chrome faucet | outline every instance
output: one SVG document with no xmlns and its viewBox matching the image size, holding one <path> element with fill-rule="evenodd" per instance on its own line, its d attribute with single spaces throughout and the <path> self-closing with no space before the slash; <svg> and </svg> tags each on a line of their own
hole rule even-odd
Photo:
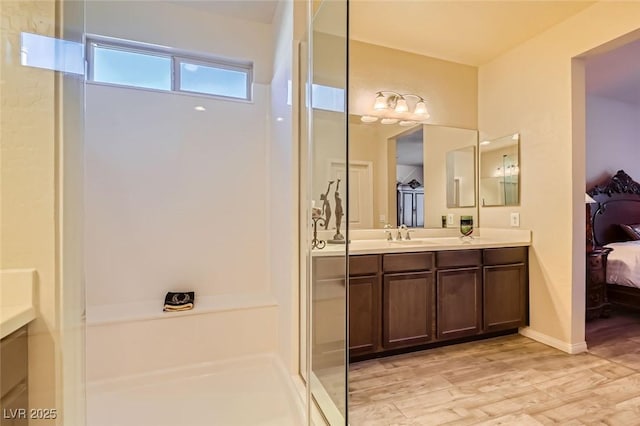
<svg viewBox="0 0 640 426">
<path fill-rule="evenodd" d="M 406 225 L 404 224 L 403 224 L 398 227 L 396 239 L 398 241 L 402 241 L 402 230 L 406 230 L 408 229 Z M 410 239 L 409 237 L 408 239 Z"/>
<path fill-rule="evenodd" d="M 387 241 L 393 241 L 393 239 L 391 231 L 392 227 L 391 225 L 387 223 L 384 227 Z"/>
</svg>

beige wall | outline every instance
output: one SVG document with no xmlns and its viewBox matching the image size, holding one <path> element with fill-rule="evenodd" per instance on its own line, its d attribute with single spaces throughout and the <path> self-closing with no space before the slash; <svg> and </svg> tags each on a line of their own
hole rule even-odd
<svg viewBox="0 0 640 426">
<path fill-rule="evenodd" d="M 37 272 L 37 319 L 29 326 L 29 384 L 30 406 L 36 408 L 56 408 L 61 411 L 61 395 L 56 392 L 58 364 L 59 334 L 57 310 L 58 295 L 56 277 L 56 176 L 55 75 L 53 71 L 20 66 L 20 31 L 32 32 L 55 37 L 55 18 L 56 6 L 54 1 L 24 1 L 15 2 L 2 0 L 0 10 L 2 26 L 0 75 L 3 82 L 0 86 L 0 124 L 1 164 L 0 268 L 35 268 Z M 54 424 L 43 420 L 39 424 Z"/>
<path fill-rule="evenodd" d="M 471 129 L 477 129 L 478 88 L 477 83 L 477 67 L 469 66 L 352 40 L 349 44 L 349 112 L 353 114 L 366 114 L 371 108 L 375 99 L 375 92 L 382 90 L 388 90 L 404 93 L 413 93 L 424 97 L 431 116 L 428 120 L 429 124 L 433 124 Z M 397 133 L 402 131 L 402 127 L 397 127 Z"/>
<path fill-rule="evenodd" d="M 584 71 L 581 61 L 571 59 L 608 41 L 637 29 L 640 25 L 640 2 L 599 2 L 479 68 L 479 128 L 484 132 L 481 139 L 490 139 L 517 131 L 521 133 L 521 168 L 522 188 L 520 208 L 480 208 L 480 220 L 483 227 L 505 227 L 509 225 L 509 211 L 520 211 L 521 227 L 533 230 L 533 242 L 530 252 L 530 328 L 568 350 L 577 350 L 584 345 L 584 207 L 585 166 L 584 116 Z"/>
</svg>

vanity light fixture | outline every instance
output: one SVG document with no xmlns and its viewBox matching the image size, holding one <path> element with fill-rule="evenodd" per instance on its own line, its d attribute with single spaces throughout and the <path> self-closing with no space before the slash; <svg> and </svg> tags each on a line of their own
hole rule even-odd
<svg viewBox="0 0 640 426">
<path fill-rule="evenodd" d="M 372 123 L 379 120 L 383 124 L 394 124 L 398 123 L 402 126 L 411 126 L 417 124 L 422 123 L 430 117 L 425 101 L 421 96 L 413 94 L 402 94 L 392 91 L 380 91 L 376 93 L 373 109 L 370 114 L 361 116 L 362 123 Z M 407 99 L 415 100 L 415 104 L 410 105 Z"/>
</svg>

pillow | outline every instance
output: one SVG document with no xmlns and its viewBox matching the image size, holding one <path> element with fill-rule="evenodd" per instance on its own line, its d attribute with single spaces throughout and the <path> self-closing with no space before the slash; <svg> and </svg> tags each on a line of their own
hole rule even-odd
<svg viewBox="0 0 640 426">
<path fill-rule="evenodd" d="M 628 224 L 630 225 L 623 224 L 618 225 L 623 229 L 626 234 L 633 240 L 640 240 L 640 224 Z"/>
</svg>

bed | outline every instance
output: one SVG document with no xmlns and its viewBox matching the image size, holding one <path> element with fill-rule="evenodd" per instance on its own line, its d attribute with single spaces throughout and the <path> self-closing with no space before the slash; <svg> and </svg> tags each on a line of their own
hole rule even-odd
<svg viewBox="0 0 640 426">
<path fill-rule="evenodd" d="M 597 186 L 586 192 L 597 202 L 590 205 L 589 223 L 587 225 L 587 248 L 590 240 L 594 247 L 607 247 L 612 249 L 607 258 L 606 278 L 608 299 L 611 303 L 636 309 L 640 309 L 640 240 L 634 241 L 621 225 L 640 224 L 640 185 L 622 170 L 620 170 L 603 185 Z"/>
</svg>

